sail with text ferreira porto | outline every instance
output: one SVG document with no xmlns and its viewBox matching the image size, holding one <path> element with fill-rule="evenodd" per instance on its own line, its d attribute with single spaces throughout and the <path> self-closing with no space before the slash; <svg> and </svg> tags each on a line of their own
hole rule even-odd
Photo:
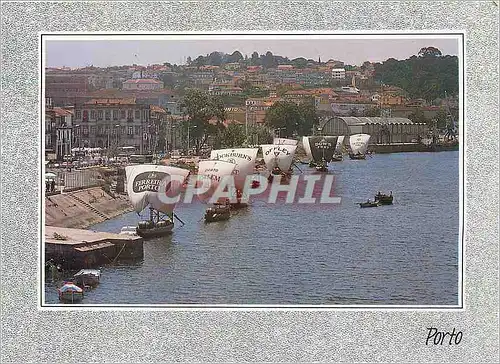
<svg viewBox="0 0 500 364">
<path fill-rule="evenodd" d="M 160 236 L 171 232 L 174 226 L 174 210 L 176 203 L 175 199 L 180 193 L 183 184 L 189 175 L 189 171 L 185 169 L 160 165 L 142 165 L 125 166 L 127 182 L 127 193 L 134 209 L 138 213 L 142 212 L 145 208 L 149 207 L 149 220 L 140 221 L 137 227 L 137 234 L 144 237 Z"/>
</svg>

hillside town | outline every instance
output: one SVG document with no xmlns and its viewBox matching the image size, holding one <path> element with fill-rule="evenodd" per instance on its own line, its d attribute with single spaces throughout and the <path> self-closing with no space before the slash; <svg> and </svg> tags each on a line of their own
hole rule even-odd
<svg viewBox="0 0 500 364">
<path fill-rule="evenodd" d="M 458 223 L 459 160 L 458 107 L 459 84 L 457 56 L 443 55 L 436 47 L 424 47 L 409 59 L 347 65 L 343 60 L 291 58 L 271 54 L 212 53 L 193 59 L 189 57 L 180 65 L 167 63 L 77 68 L 45 68 L 45 192 L 44 215 L 45 291 L 47 304 L 217 304 L 332 303 L 332 295 L 348 295 L 339 302 L 387 302 L 455 303 L 453 288 L 446 295 L 437 290 L 434 296 L 414 289 L 415 284 L 432 285 L 427 276 L 450 277 L 443 285 L 453 287 L 456 270 L 432 271 L 439 266 L 456 267 L 457 236 L 450 227 Z M 379 280 L 389 269 L 408 286 L 383 292 L 395 282 Z M 443 235 L 434 254 L 439 264 L 420 264 L 429 257 L 429 241 Z M 426 276 L 415 281 L 417 274 L 427 268 Z M 344 288 L 337 285 L 341 281 L 351 282 Z M 378 246 L 378 254 L 365 249 Z"/>
<path fill-rule="evenodd" d="M 237 130 L 242 137 L 226 144 L 256 145 L 263 142 L 266 136 L 298 136 L 294 135 L 280 135 L 282 129 L 265 121 L 268 110 L 280 102 L 311 103 L 315 110 L 313 127 L 298 134 L 342 133 L 367 132 L 373 136 L 371 143 L 396 143 L 413 142 L 428 137 L 431 130 L 437 125 L 443 135 L 452 127 L 450 119 L 457 119 L 458 97 L 456 93 L 446 95 L 446 90 L 437 96 L 416 97 L 401 87 L 377 79 L 376 64 L 367 61 L 359 66 L 346 65 L 340 60 L 308 60 L 301 58 L 292 60 L 267 53 L 259 56 L 255 51 L 250 59 L 236 51 L 231 55 L 214 52 L 206 57 L 201 56 L 193 61 L 189 57 L 184 65 L 161 64 L 141 65 L 135 64 L 103 68 L 91 66 L 80 68 L 45 68 L 45 155 L 47 161 L 61 161 L 75 158 L 75 149 L 98 151 L 108 157 L 130 154 L 167 154 L 176 151 L 183 154 L 192 154 L 211 149 L 218 138 L 209 135 L 195 151 L 196 125 L 189 125 L 190 116 L 183 105 L 186 94 L 193 90 L 198 90 L 224 103 L 224 115 L 220 118 L 213 118 L 208 122 Z"/>
</svg>

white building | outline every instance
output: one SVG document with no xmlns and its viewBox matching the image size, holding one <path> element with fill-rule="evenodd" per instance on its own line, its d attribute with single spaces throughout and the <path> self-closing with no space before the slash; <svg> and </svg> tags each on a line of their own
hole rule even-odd
<svg viewBox="0 0 500 364">
<path fill-rule="evenodd" d="M 336 79 L 340 80 L 341 79 L 345 79 L 346 75 L 346 72 L 344 68 L 333 68 L 331 71 L 332 79 Z"/>
</svg>

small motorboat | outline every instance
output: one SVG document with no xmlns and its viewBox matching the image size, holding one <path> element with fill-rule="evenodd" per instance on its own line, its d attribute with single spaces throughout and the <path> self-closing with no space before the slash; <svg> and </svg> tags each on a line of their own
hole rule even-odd
<svg viewBox="0 0 500 364">
<path fill-rule="evenodd" d="M 101 271 L 98 269 L 82 269 L 74 275 L 74 283 L 81 288 L 92 288 L 98 285 L 100 281 Z"/>
<path fill-rule="evenodd" d="M 120 232 L 119 234 L 125 235 L 138 236 L 137 231 L 137 227 L 135 226 L 125 226 L 123 227 L 122 227 Z"/>
<path fill-rule="evenodd" d="M 331 160 L 333 162 L 338 162 L 343 161 L 343 155 L 341 154 L 334 154 Z"/>
<path fill-rule="evenodd" d="M 350 159 L 355 160 L 365 160 L 366 158 L 365 154 L 362 154 L 358 152 L 358 153 L 355 154 L 351 153 L 349 155 Z"/>
<path fill-rule="evenodd" d="M 367 202 L 359 203 L 360 207 L 363 208 L 374 207 L 378 207 L 380 205 L 378 201 L 373 201 L 368 200 Z"/>
<path fill-rule="evenodd" d="M 205 222 L 207 223 L 227 220 L 231 217 L 231 213 L 230 211 L 231 209 L 229 205 L 216 205 L 213 207 L 211 207 L 206 210 L 205 215 Z"/>
<path fill-rule="evenodd" d="M 74 303 L 82 301 L 84 296 L 83 289 L 79 287 L 71 281 L 66 281 L 58 290 L 59 299 L 61 302 Z"/>
<path fill-rule="evenodd" d="M 390 195 L 384 194 L 383 194 L 379 191 L 375 196 L 375 201 L 378 201 L 380 204 L 385 205 L 391 205 L 393 202 L 393 197 L 392 192 L 391 190 Z"/>
<path fill-rule="evenodd" d="M 321 164 L 317 164 L 315 168 L 317 170 L 315 171 L 322 172 L 328 172 L 328 167 L 326 163 L 319 163 Z"/>
</svg>

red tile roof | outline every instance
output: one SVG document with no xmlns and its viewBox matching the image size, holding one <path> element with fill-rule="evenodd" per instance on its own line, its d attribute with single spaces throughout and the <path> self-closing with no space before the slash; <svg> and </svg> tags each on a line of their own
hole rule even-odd
<svg viewBox="0 0 500 364">
<path fill-rule="evenodd" d="M 156 112 L 162 113 L 166 113 L 166 110 L 156 105 L 150 105 L 150 110 Z"/>
<path fill-rule="evenodd" d="M 63 108 L 58 107 L 54 107 L 53 110 L 54 111 L 56 116 L 69 116 L 73 114 L 71 111 L 63 109 Z"/>
</svg>

